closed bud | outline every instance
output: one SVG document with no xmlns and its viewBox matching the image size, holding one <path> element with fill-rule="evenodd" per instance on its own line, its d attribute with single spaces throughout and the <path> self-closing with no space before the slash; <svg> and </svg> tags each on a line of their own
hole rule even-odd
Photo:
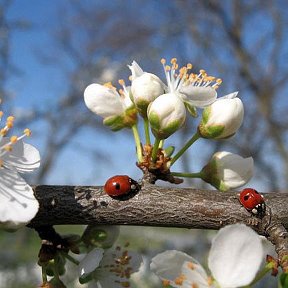
<svg viewBox="0 0 288 288">
<path fill-rule="evenodd" d="M 150 123 L 153 133 L 157 138 L 161 139 L 165 139 L 181 128 L 185 121 L 186 115 L 186 111 L 185 106 L 181 100 L 177 95 L 172 93 L 167 93 L 169 94 L 164 94 L 155 99 L 149 106 L 147 111 L 148 119 Z"/>
<path fill-rule="evenodd" d="M 221 191 L 226 191 L 230 189 L 237 188 L 246 184 L 250 180 L 253 175 L 254 163 L 252 157 L 244 158 L 239 155 L 224 151 L 222 152 L 216 152 L 212 157 L 208 164 L 201 170 L 202 179 L 216 188 Z"/>
<path fill-rule="evenodd" d="M 200 135 L 204 138 L 219 139 L 223 139 L 228 138 L 234 135 L 240 127 L 243 121 L 244 111 L 243 102 L 237 97 L 237 92 L 235 92 L 223 97 L 218 99 L 211 105 L 205 108 L 203 111 L 201 123 L 199 124 L 198 128 Z"/>
</svg>

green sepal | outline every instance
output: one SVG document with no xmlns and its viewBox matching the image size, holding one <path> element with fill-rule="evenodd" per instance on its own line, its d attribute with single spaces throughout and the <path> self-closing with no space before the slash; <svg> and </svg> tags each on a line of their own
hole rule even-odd
<svg viewBox="0 0 288 288">
<path fill-rule="evenodd" d="M 93 272 L 87 274 L 88 275 L 79 277 L 79 280 L 80 284 L 85 284 L 93 280 L 93 273 L 95 271 L 91 271 Z"/>
<path fill-rule="evenodd" d="M 175 150 L 175 146 L 170 146 L 165 149 L 164 150 L 165 155 L 166 157 L 170 157 L 174 152 Z"/>
<path fill-rule="evenodd" d="M 189 103 L 186 102 L 184 103 L 187 110 L 192 117 L 197 118 L 198 116 L 198 112 L 195 106 L 189 104 Z"/>
<path fill-rule="evenodd" d="M 288 273 L 282 273 L 280 277 L 280 282 L 281 288 L 288 288 Z"/>
<path fill-rule="evenodd" d="M 223 125 L 217 125 L 209 126 L 205 126 L 205 124 L 201 122 L 198 128 L 198 130 L 202 138 L 214 139 L 221 138 L 221 134 L 222 135 L 225 128 L 225 126 Z"/>
</svg>

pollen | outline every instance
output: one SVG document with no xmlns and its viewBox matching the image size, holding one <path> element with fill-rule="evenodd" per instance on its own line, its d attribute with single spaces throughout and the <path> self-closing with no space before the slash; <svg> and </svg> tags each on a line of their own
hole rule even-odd
<svg viewBox="0 0 288 288">
<path fill-rule="evenodd" d="M 121 86 L 125 86 L 125 81 L 123 79 L 119 79 L 118 82 Z"/>
<path fill-rule="evenodd" d="M 195 268 L 195 267 L 194 263 L 190 262 L 188 262 L 187 265 L 188 268 L 192 270 L 196 269 Z"/>
<path fill-rule="evenodd" d="M 180 274 L 174 281 L 176 285 L 182 285 L 184 281 L 186 278 L 187 277 L 183 274 Z"/>
<path fill-rule="evenodd" d="M 111 82 L 107 82 L 102 85 L 104 86 L 111 89 L 116 89 L 112 84 Z"/>
<path fill-rule="evenodd" d="M 30 129 L 29 128 L 25 128 L 27 129 L 23 129 L 25 130 L 23 131 L 26 136 L 29 137 L 33 134 L 32 133 Z"/>
<path fill-rule="evenodd" d="M 167 279 L 163 279 L 162 282 L 163 287 L 167 287 L 170 286 L 170 281 Z"/>
<path fill-rule="evenodd" d="M 13 145 L 14 144 L 18 141 L 18 137 L 15 135 L 14 135 L 10 137 L 10 141 Z"/>
<path fill-rule="evenodd" d="M 4 111 L 0 111 L 0 117 L 1 119 L 4 113 L 2 112 Z"/>
<path fill-rule="evenodd" d="M 162 65 L 165 65 L 166 63 L 166 59 L 162 58 L 160 62 L 161 62 Z"/>
</svg>

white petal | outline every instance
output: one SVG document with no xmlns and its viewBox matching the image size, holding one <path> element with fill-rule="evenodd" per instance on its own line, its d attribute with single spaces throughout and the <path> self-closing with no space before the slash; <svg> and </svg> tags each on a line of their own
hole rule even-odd
<svg viewBox="0 0 288 288">
<path fill-rule="evenodd" d="M 0 227 L 11 229 L 15 229 L 25 225 L 33 219 L 37 212 L 39 208 L 39 204 L 35 197 L 32 189 L 25 181 L 22 177 L 18 175 L 16 171 L 12 171 L 4 168 L 0 168 Z"/>
<path fill-rule="evenodd" d="M 228 186 L 231 188 L 236 188 L 246 184 L 252 177 L 254 168 L 254 162 L 252 157 L 244 158 L 239 155 L 224 151 L 218 152 L 213 155 L 218 158 L 217 162 L 217 166 L 221 166 L 218 171 L 220 172 L 219 178 L 223 180 L 226 186 Z"/>
<path fill-rule="evenodd" d="M 99 84 L 91 84 L 85 89 L 84 94 L 84 100 L 86 105 L 91 111 L 100 116 L 104 118 L 112 116 L 120 115 L 124 112 L 122 103 L 120 99 L 120 95 L 118 94 L 116 90 L 107 87 Z"/>
<path fill-rule="evenodd" d="M 40 166 L 40 156 L 39 152 L 35 147 L 20 140 L 16 143 L 14 144 L 11 152 L 8 152 L 0 158 L 5 162 L 5 167 L 7 167 L 11 169 L 15 168 L 18 172 L 30 172 L 36 169 Z M 0 145 L 2 146 L 4 144 L 9 142 L 9 139 L 5 138 L 3 138 Z"/>
<path fill-rule="evenodd" d="M 223 99 L 231 99 L 236 98 L 239 92 L 237 91 L 230 93 L 217 99 L 217 101 Z"/>
<path fill-rule="evenodd" d="M 187 254 L 180 251 L 174 250 L 168 250 L 166 251 L 158 254 L 154 257 L 153 257 L 151 261 L 150 268 L 156 275 L 162 279 L 167 279 L 171 281 L 173 281 L 182 274 L 182 267 L 185 261 L 186 262 L 191 262 L 196 263 L 200 265 L 196 260 Z"/>
<path fill-rule="evenodd" d="M 79 264 L 78 267 L 78 271 L 80 279 L 81 278 L 86 276 L 95 270 L 99 265 L 103 257 L 104 251 L 102 248 L 95 248 L 88 253 Z"/>
<path fill-rule="evenodd" d="M 220 229 L 213 241 L 212 244 L 208 259 L 208 265 L 214 277 L 222 288 L 234 288 L 248 285 L 254 278 L 259 269 L 264 256 L 263 255 L 263 249 L 260 237 L 250 228 L 242 224 L 235 224 Z"/>
<path fill-rule="evenodd" d="M 93 274 L 93 279 L 98 280 L 97 285 L 98 283 L 103 287 L 122 287 L 121 283 L 129 282 L 130 276 L 133 272 L 134 273 L 139 270 L 141 264 L 142 264 L 143 260 L 140 254 L 132 251 L 124 250 L 120 247 L 114 247 L 110 249 L 105 250 L 104 255 L 99 267 Z M 125 257 L 128 256 L 128 258 Z"/>
<path fill-rule="evenodd" d="M 128 65 L 128 66 L 131 71 L 132 75 L 132 79 L 131 79 L 132 81 L 143 74 L 144 72 L 141 67 L 140 67 L 136 61 L 133 61 L 131 65 Z"/>
<path fill-rule="evenodd" d="M 192 85 L 184 86 L 178 91 L 182 94 L 181 97 L 183 101 L 188 103 L 193 106 L 201 108 L 203 108 L 212 104 L 216 100 L 217 96 L 217 92 L 211 87 L 196 87 L 191 84 Z"/>
</svg>

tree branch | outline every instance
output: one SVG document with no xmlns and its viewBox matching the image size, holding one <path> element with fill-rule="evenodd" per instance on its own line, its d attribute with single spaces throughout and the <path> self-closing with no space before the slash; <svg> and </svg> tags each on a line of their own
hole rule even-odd
<svg viewBox="0 0 288 288">
<path fill-rule="evenodd" d="M 158 226 L 163 226 L 189 228 L 218 229 L 226 225 L 238 222 L 251 223 L 252 215 L 239 204 L 237 192 L 223 193 L 216 191 L 212 191 L 182 188 L 161 187 L 154 185 L 146 184 L 135 197 L 125 201 L 114 200 L 105 194 L 102 187 L 90 186 L 52 186 L 40 185 L 34 187 L 35 195 L 41 205 L 38 213 L 28 226 L 33 228 L 45 225 L 78 224 L 84 225 L 88 224 Z M 288 228 L 288 194 L 280 193 L 265 194 L 266 204 L 271 210 L 271 214 L 276 216 L 286 229 Z M 260 234 L 264 234 L 263 229 L 259 226 L 253 228 Z"/>
</svg>

